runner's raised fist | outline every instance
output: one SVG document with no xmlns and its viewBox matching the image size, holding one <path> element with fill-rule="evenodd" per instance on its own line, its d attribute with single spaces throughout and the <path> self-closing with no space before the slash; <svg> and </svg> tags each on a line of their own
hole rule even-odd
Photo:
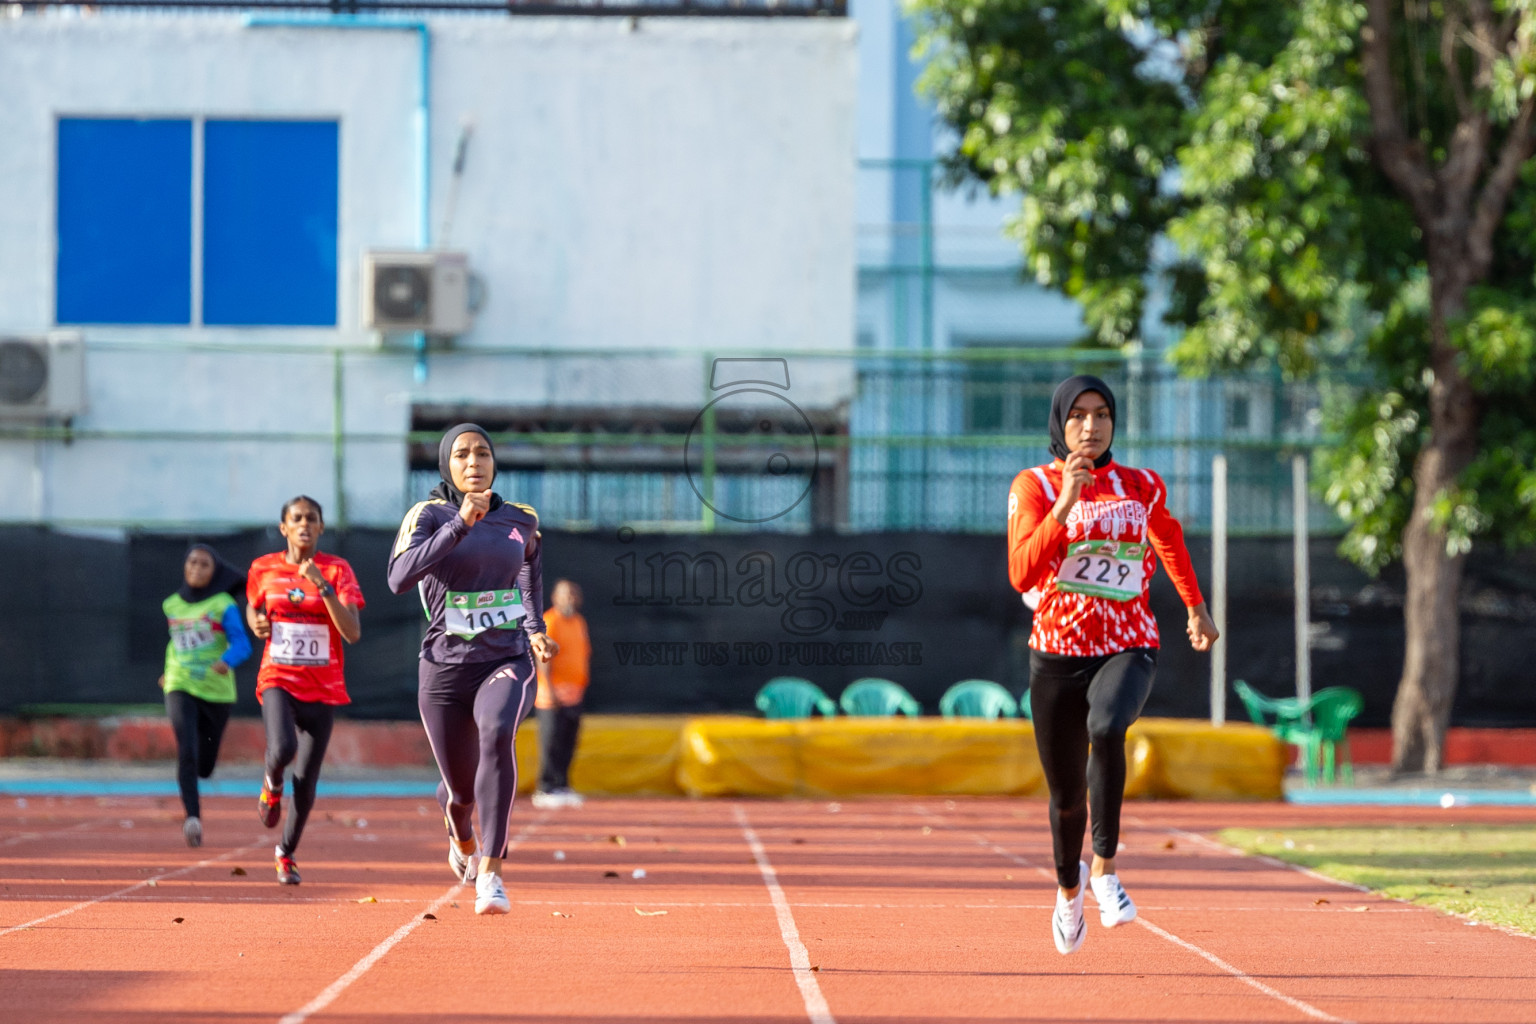
<svg viewBox="0 0 1536 1024">
<path fill-rule="evenodd" d="M 490 492 L 473 492 L 465 494 L 460 510 L 460 515 L 467 525 L 472 526 L 487 514 L 490 504 Z"/>
<path fill-rule="evenodd" d="M 1083 488 L 1093 481 L 1094 459 L 1085 453 L 1072 453 L 1065 461 L 1062 472 L 1063 490 L 1053 509 L 1053 515 L 1065 525 L 1071 510 L 1079 499 Z"/>
</svg>

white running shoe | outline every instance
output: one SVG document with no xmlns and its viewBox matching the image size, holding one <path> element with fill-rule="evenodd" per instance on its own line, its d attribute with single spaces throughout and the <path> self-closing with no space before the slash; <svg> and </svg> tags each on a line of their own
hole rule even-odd
<svg viewBox="0 0 1536 1024">
<path fill-rule="evenodd" d="M 555 795 L 561 800 L 561 806 L 575 808 L 581 808 L 584 804 L 584 799 L 580 794 L 569 788 L 560 789 Z"/>
<path fill-rule="evenodd" d="M 1066 899 L 1058 888 L 1056 907 L 1052 916 L 1052 932 L 1056 947 L 1061 954 L 1066 955 L 1076 952 L 1081 946 L 1086 936 L 1086 923 L 1084 915 L 1084 899 L 1087 888 L 1088 868 L 1086 863 L 1080 863 L 1080 883 L 1077 895 L 1071 899 Z"/>
<path fill-rule="evenodd" d="M 476 890 L 475 913 L 479 915 L 487 915 L 506 914 L 510 912 L 510 904 L 501 879 L 498 875 L 486 873 L 479 875 L 476 881 Z"/>
<path fill-rule="evenodd" d="M 196 848 L 201 846 L 203 835 L 200 819 L 195 816 L 190 816 L 185 819 L 183 827 L 184 839 L 189 847 Z"/>
<path fill-rule="evenodd" d="M 1133 921 L 1137 915 L 1136 906 L 1119 881 L 1116 874 L 1107 874 L 1090 880 L 1099 909 L 1102 925 L 1108 929 Z"/>
<path fill-rule="evenodd" d="M 553 809 L 563 806 L 563 801 L 558 793 L 538 789 L 531 798 L 532 806 L 537 809 Z"/>
<path fill-rule="evenodd" d="M 458 879 L 467 884 L 476 880 L 479 858 L 477 845 L 472 841 L 468 842 L 468 850 L 461 849 L 459 842 L 450 836 L 449 842 L 448 865 Z"/>
</svg>

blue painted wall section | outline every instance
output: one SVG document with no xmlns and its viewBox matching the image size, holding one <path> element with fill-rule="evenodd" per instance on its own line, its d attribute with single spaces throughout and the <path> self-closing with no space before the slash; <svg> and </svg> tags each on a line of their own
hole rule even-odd
<svg viewBox="0 0 1536 1024">
<path fill-rule="evenodd" d="M 190 120 L 66 119 L 58 121 L 57 242 L 55 317 L 60 324 L 187 324 L 191 317 L 192 201 L 192 128 Z"/>
<path fill-rule="evenodd" d="M 336 121 L 273 121 L 209 120 L 205 127 L 203 289 L 203 323 L 211 325 L 334 326 L 337 312 L 338 126 Z"/>
</svg>

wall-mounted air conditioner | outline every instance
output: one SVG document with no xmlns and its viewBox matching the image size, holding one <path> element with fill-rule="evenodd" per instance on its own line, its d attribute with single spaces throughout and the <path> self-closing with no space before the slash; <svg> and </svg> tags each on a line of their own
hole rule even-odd
<svg viewBox="0 0 1536 1024">
<path fill-rule="evenodd" d="M 84 343 L 78 334 L 62 332 L 30 336 L 0 334 L 0 420 L 42 422 L 68 420 L 84 411 Z"/>
<path fill-rule="evenodd" d="M 362 320 L 364 327 L 386 333 L 420 331 L 428 335 L 442 337 L 462 334 L 471 327 L 470 276 L 466 254 L 457 252 L 373 251 L 364 252 L 362 263 Z"/>
</svg>

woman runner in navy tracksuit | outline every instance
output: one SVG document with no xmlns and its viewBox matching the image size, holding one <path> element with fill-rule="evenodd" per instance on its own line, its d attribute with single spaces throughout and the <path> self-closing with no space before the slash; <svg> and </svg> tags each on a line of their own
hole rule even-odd
<svg viewBox="0 0 1536 1024">
<path fill-rule="evenodd" d="M 419 674 L 419 710 L 442 777 L 437 791 L 449 833 L 449 865 L 463 881 L 476 880 L 476 914 L 508 914 L 510 907 L 501 877 L 517 780 L 515 741 L 517 728 L 533 707 L 537 690 L 533 655 L 547 662 L 559 648 L 545 635 L 538 516 L 531 506 L 506 502 L 490 490 L 495 474 L 494 453 L 486 431 L 472 423 L 450 427 L 438 446 L 441 481 L 427 501 L 415 505 L 404 518 L 388 567 L 388 583 L 397 595 L 417 585 L 429 623 L 423 642 Z M 479 852 L 472 829 L 478 816 Z"/>
</svg>

